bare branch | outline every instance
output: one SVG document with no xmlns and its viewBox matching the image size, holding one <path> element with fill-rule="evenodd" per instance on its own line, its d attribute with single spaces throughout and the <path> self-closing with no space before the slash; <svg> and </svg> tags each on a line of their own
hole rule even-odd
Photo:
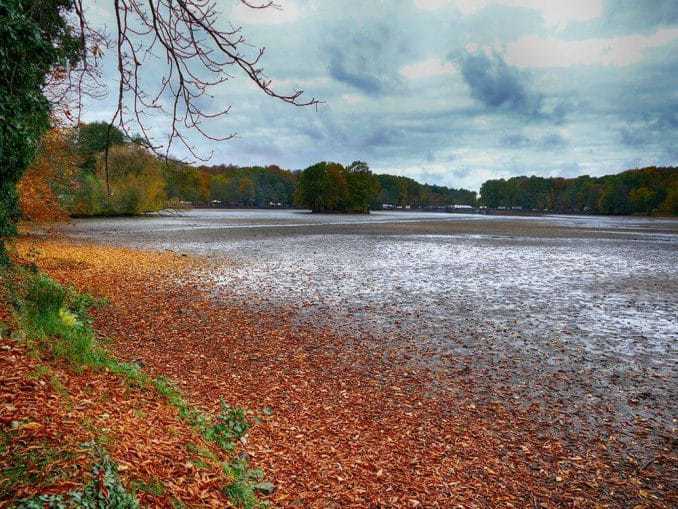
<svg viewBox="0 0 678 509">
<path fill-rule="evenodd" d="M 105 93 L 100 66 L 103 50 L 114 47 L 118 78 L 115 107 L 110 123 L 130 136 L 132 128 L 137 129 L 147 146 L 166 157 L 175 143 L 182 145 L 195 159 L 207 160 L 190 141 L 195 132 L 207 140 L 221 141 L 233 138 L 234 134 L 213 134 L 208 128 L 208 122 L 229 114 L 230 105 L 211 110 L 213 90 L 241 72 L 267 95 L 296 106 L 317 106 L 320 102 L 316 98 L 304 99 L 302 90 L 286 94 L 273 89 L 271 80 L 266 77 L 260 64 L 266 48 L 256 49 L 247 42 L 240 27 L 219 27 L 220 16 L 214 0 L 112 0 L 115 17 L 114 43 L 102 32 L 92 29 L 82 0 L 74 0 L 75 19 L 73 25 L 81 40 L 82 56 L 77 67 L 55 70 L 53 83 L 48 88 L 55 91 L 54 104 L 72 104 L 69 99 L 74 97 L 78 123 L 84 95 L 100 97 Z M 169 117 L 168 132 L 164 133 L 162 143 L 156 143 L 151 122 L 154 112 Z M 259 2 L 239 0 L 245 7 L 257 10 L 281 7 L 270 0 Z M 74 115 L 66 108 L 66 116 L 71 119 Z M 158 76 L 158 65 L 162 65 L 162 73 Z"/>
</svg>

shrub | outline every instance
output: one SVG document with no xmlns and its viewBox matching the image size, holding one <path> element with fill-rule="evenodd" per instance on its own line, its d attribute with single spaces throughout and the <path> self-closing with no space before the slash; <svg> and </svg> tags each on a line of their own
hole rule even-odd
<svg viewBox="0 0 678 509">
<path fill-rule="evenodd" d="M 246 418 L 243 408 L 232 407 L 221 399 L 221 413 L 217 418 L 217 422 L 205 431 L 205 438 L 210 441 L 215 443 L 225 450 L 229 451 L 234 449 L 236 445 L 235 442 L 245 435 L 250 426 Z"/>
</svg>

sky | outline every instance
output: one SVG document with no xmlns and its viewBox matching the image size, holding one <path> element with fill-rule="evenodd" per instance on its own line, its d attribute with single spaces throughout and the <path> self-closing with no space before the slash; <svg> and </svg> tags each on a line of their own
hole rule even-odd
<svg viewBox="0 0 678 509">
<path fill-rule="evenodd" d="M 319 161 L 367 161 L 373 171 L 408 176 L 427 183 L 478 190 L 484 180 L 519 175 L 563 176 L 600 175 L 651 165 L 678 165 L 678 0 L 275 0 L 281 9 L 250 10 L 235 0 L 217 0 L 221 24 L 241 26 L 250 44 L 267 47 L 262 65 L 280 93 L 301 89 L 324 102 L 317 108 L 297 108 L 262 95 L 239 73 L 215 90 L 206 105 L 218 109 L 233 106 L 229 114 L 213 121 L 208 130 L 215 134 L 238 133 L 235 139 L 223 142 L 195 139 L 203 154 L 214 152 L 209 164 L 274 165 L 299 170 Z M 86 105 L 84 120 L 110 120 L 112 93 L 107 99 Z M 90 15 L 100 24 L 112 27 L 106 1 L 96 0 Z M 161 139 L 168 120 L 157 116 L 148 122 Z M 111 50 L 104 61 L 104 72 L 111 84 L 115 78 Z M 161 65 L 156 58 L 143 63 L 147 68 Z M 179 148 L 173 155 L 187 157 Z"/>
</svg>

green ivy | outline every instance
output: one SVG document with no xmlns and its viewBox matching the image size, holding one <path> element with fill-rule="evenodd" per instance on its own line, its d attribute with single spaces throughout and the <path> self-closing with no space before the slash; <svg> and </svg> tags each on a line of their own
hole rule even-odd
<svg viewBox="0 0 678 509">
<path fill-rule="evenodd" d="M 116 465 L 107 456 L 103 456 L 99 463 L 95 464 L 92 470 L 92 479 L 82 491 L 74 491 L 67 495 L 43 495 L 20 501 L 15 509 L 62 509 L 71 508 L 100 509 L 139 509 L 140 505 L 135 497 L 127 491 L 120 481 Z"/>
<path fill-rule="evenodd" d="M 20 214 L 16 185 L 35 155 L 40 136 L 49 128 L 50 105 L 43 92 L 47 76 L 52 69 L 74 63 L 80 54 L 80 42 L 65 19 L 73 10 L 73 0 L 0 0 L 0 266 L 8 262 L 4 240 L 16 233 L 16 224 Z"/>
</svg>

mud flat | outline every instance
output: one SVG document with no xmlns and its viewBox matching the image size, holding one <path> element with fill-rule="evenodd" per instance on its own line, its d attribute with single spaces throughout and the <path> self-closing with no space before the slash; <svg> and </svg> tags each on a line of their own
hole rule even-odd
<svg viewBox="0 0 678 509">
<path fill-rule="evenodd" d="M 456 394 L 483 404 L 508 396 L 513 404 L 547 423 L 549 432 L 574 444 L 616 437 L 620 454 L 628 454 L 641 466 L 652 463 L 659 454 L 674 454 L 678 393 L 678 220 L 594 217 L 501 217 L 405 212 L 379 213 L 367 217 L 314 215 L 295 211 L 190 211 L 179 216 L 132 219 L 78 220 L 60 230 L 69 238 L 123 246 L 149 248 L 207 256 L 213 263 L 206 285 L 219 302 L 273 317 L 284 310 L 298 328 L 330 330 L 346 340 L 347 350 L 357 341 L 376 358 L 406 369 L 427 370 L 431 376 L 426 391 Z"/>
</svg>

